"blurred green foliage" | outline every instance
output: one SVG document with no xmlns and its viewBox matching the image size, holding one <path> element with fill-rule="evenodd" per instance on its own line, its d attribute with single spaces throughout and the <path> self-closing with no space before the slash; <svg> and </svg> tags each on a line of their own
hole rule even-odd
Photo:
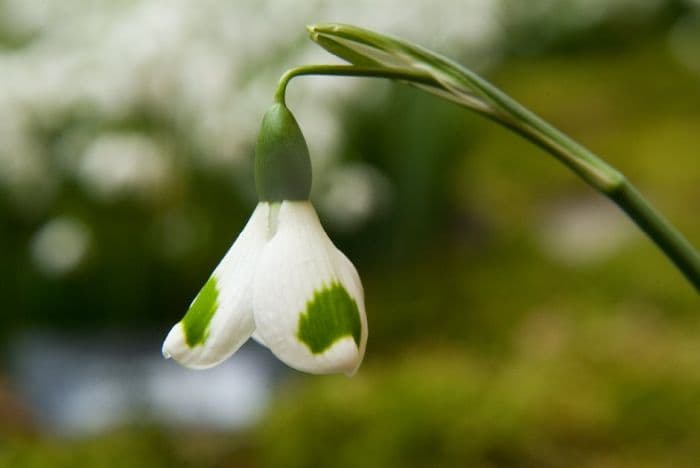
<svg viewBox="0 0 700 468">
<path fill-rule="evenodd" d="M 410 89 L 396 87 L 375 104 L 350 105 L 345 118 L 345 158 L 367 160 L 384 171 L 394 184 L 394 206 L 357 233 L 333 236 L 358 266 L 365 282 L 370 331 L 366 362 L 355 377 L 296 377 L 280 388 L 262 423 L 247 434 L 169 434 L 156 429 L 135 428 L 89 440 L 74 441 L 13 437 L 0 443 L 0 467 L 213 467 L 236 466 L 269 467 L 514 467 L 695 467 L 700 457 L 700 330 L 698 296 L 651 243 L 638 232 L 603 260 L 572 265 L 547 255 L 537 228 L 552 205 L 596 198 L 592 191 L 541 151 L 490 123 Z M 657 22 L 626 28 L 624 39 L 613 33 L 600 42 L 597 29 L 552 42 L 549 54 L 518 54 L 491 72 L 490 78 L 507 92 L 623 170 L 696 245 L 700 245 L 700 169 L 697 149 L 700 132 L 700 78 L 673 59 L 665 41 L 666 28 L 681 3 L 673 2 Z M 200 225 L 196 247 L 177 263 L 154 254 L 155 214 L 168 211 L 168 203 L 147 209 L 132 204 L 92 205 L 67 189 L 62 206 L 88 219 L 104 245 L 85 268 L 59 283 L 41 277 L 22 261 L 24 243 L 37 221 L 18 218 L 4 207 L 0 231 L 14 275 L 2 277 L 6 306 L 23 313 L 10 319 L 16 327 L 32 324 L 138 327 L 168 324 L 181 312 L 244 221 L 249 203 L 230 187 L 229 177 L 187 171 L 187 189 L 172 199 Z"/>
<path fill-rule="evenodd" d="M 234 466 L 243 468 L 250 465 L 244 460 L 250 457 L 249 448 L 241 443 L 237 443 L 231 435 L 223 437 L 219 434 L 205 433 L 173 434 L 154 428 L 139 427 L 116 431 L 105 437 L 66 441 L 60 438 L 14 438 L 3 441 L 0 446 L 0 466 L 4 468 L 102 468 L 127 466 L 137 468 L 195 468 L 202 467 L 221 468 Z"/>
</svg>

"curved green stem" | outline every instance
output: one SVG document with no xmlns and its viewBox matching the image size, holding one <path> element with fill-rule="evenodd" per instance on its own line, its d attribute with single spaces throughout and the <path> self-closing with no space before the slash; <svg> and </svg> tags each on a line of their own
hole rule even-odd
<svg viewBox="0 0 700 468">
<path fill-rule="evenodd" d="M 308 75 L 323 75 L 355 77 L 383 78 L 410 82 L 430 86 L 440 87 L 439 83 L 432 77 L 426 73 L 423 73 L 408 69 L 400 69 L 394 68 L 390 69 L 382 67 L 359 67 L 351 65 L 310 65 L 306 66 L 302 66 L 291 69 L 284 73 L 280 79 L 275 94 L 275 101 L 284 104 L 287 85 L 294 77 Z"/>
<path fill-rule="evenodd" d="M 624 175 L 558 130 L 545 123 L 533 114 L 527 120 L 532 123 L 544 123 L 534 126 L 500 122 L 554 156 L 574 170 L 577 174 L 581 175 L 577 167 L 572 167 L 571 161 L 582 157 L 593 158 L 597 165 L 602 169 L 600 178 L 592 179 L 582 176 L 586 182 L 605 195 L 620 207 L 637 225 L 667 256 L 700 293 L 700 254 L 680 232 L 659 212 L 651 204 Z"/>
<path fill-rule="evenodd" d="M 428 88 L 433 94 L 466 107 L 492 120 L 517 133 L 551 154 L 567 166 L 591 186 L 604 194 L 619 206 L 638 226 L 668 257 L 700 293 L 700 255 L 681 233 L 653 207 L 627 179 L 624 175 L 584 147 L 524 107 L 479 76 L 460 67 L 454 67 L 450 70 L 458 81 L 463 76 L 470 86 L 477 85 L 481 96 L 465 94 L 453 89 L 450 84 L 430 73 L 415 69 L 377 66 L 331 65 L 309 65 L 288 70 L 280 79 L 275 96 L 277 102 L 284 103 L 286 88 L 291 78 L 304 75 L 329 75 L 384 78 L 403 81 L 423 89 Z"/>
</svg>

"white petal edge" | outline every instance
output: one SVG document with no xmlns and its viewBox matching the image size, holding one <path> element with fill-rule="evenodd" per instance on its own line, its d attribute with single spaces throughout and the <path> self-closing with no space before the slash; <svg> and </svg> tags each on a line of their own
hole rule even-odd
<svg viewBox="0 0 700 468">
<path fill-rule="evenodd" d="M 267 348 L 267 346 L 257 330 L 256 330 L 252 333 L 251 337 L 253 340 L 262 346 Z"/>
<path fill-rule="evenodd" d="M 277 231 L 266 246 L 259 261 L 253 286 L 253 305 L 256 333 L 270 350 L 281 360 L 291 367 L 305 372 L 317 374 L 340 373 L 351 375 L 355 373 L 362 361 L 367 340 L 367 325 L 362 287 L 357 272 L 352 264 L 332 243 L 323 229 L 311 202 L 283 201 L 277 217 Z M 299 320 L 314 292 L 334 282 L 339 282 L 357 303 L 362 328 L 359 347 L 351 336 L 340 338 L 322 353 L 315 354 L 298 338 Z"/>
<path fill-rule="evenodd" d="M 252 310 L 252 283 L 256 266 L 268 239 L 270 204 L 262 202 L 257 205 L 248 222 L 212 274 L 216 281 L 218 292 L 218 306 L 208 325 L 207 334 L 204 342 L 191 347 L 187 342 L 182 321 L 178 322 L 171 330 L 164 341 L 162 352 L 167 359 L 171 357 L 183 366 L 194 369 L 205 369 L 217 365 L 232 355 L 251 335 L 255 328 Z"/>
</svg>

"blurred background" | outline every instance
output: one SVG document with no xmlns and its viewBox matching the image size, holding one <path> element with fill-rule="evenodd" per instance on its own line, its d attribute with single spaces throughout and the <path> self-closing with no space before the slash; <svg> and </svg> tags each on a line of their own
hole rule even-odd
<svg viewBox="0 0 700 468">
<path fill-rule="evenodd" d="M 52 1 L 0 0 L 0 467 L 523 467 L 695 467 L 700 457 L 700 312 L 697 293 L 624 215 L 550 157 L 523 140 L 465 110 L 397 84 L 350 78 L 304 78 L 294 81 L 287 96 L 311 147 L 315 174 L 313 198 L 329 234 L 356 264 L 365 284 L 370 332 L 366 360 L 355 378 L 304 376 L 285 367 L 253 342 L 216 369 L 192 372 L 160 357 L 161 343 L 238 233 L 256 202 L 252 174 L 253 141 L 280 74 L 294 65 L 337 62 L 306 38 L 305 24 L 324 21 L 346 22 L 402 36 L 460 60 L 622 170 L 696 245 L 700 244 L 700 3 L 695 0 L 615 0 L 307 1 Z"/>
</svg>

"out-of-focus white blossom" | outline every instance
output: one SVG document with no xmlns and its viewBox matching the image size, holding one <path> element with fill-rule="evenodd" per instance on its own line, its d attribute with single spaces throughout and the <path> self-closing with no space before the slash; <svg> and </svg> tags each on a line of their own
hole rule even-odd
<svg viewBox="0 0 700 468">
<path fill-rule="evenodd" d="M 165 153 L 154 141 L 145 136 L 128 134 L 102 135 L 89 146 L 83 156 L 78 169 L 80 181 L 92 194 L 101 199 L 109 200 L 133 193 L 148 197 L 155 197 L 166 187 L 170 174 L 169 162 Z"/>
<path fill-rule="evenodd" d="M 85 124 L 112 134 L 115 125 L 145 111 L 189 143 L 197 156 L 191 164 L 212 171 L 243 169 L 247 163 L 258 125 L 256 117 L 267 107 L 280 74 L 287 68 L 301 64 L 338 61 L 306 39 L 305 24 L 336 20 L 402 36 L 447 54 L 457 56 L 477 68 L 498 59 L 508 25 L 555 16 L 564 29 L 601 21 L 610 14 L 652 13 L 660 1 L 610 0 L 541 0 L 530 2 L 515 0 L 448 0 L 435 3 L 418 0 L 357 1 L 321 0 L 313 2 L 240 0 L 235 2 L 220 0 L 153 0 L 138 2 L 93 1 L 88 4 L 77 0 L 49 1 L 0 0 L 0 27 L 17 45 L 0 51 L 0 185 L 8 187 L 21 210 L 31 205 L 20 201 L 33 192 L 46 201 L 61 177 L 72 175 L 49 169 L 50 149 L 35 140 L 35 128 L 67 129 L 76 132 L 74 116 L 86 114 Z M 336 111 L 370 84 L 367 80 L 324 77 L 295 80 L 289 91 L 289 102 L 306 126 L 313 155 L 329 155 L 314 164 L 321 170 L 334 165 L 339 132 L 336 128 Z M 39 192 L 31 182 L 40 177 L 44 186 Z M 69 170 L 83 171 L 81 164 Z"/>
<path fill-rule="evenodd" d="M 634 235 L 634 227 L 629 221 L 619 215 L 617 208 L 610 204 L 603 197 L 563 202 L 547 210 L 538 226 L 538 240 L 544 252 L 554 260 L 562 264 L 574 267 L 583 267 L 602 262 L 619 252 Z"/>
<path fill-rule="evenodd" d="M 91 235 L 84 223 L 71 217 L 58 217 L 51 220 L 39 229 L 32 240 L 31 247 L 32 257 L 37 268 L 47 275 L 52 276 L 58 276 L 69 272 L 78 266 L 87 253 L 91 239 Z"/>
<path fill-rule="evenodd" d="M 19 47 L 0 52 L 0 84 L 4 109 L 11 109 L 13 119 L 34 127 L 62 128 L 76 113 L 89 112 L 90 124 L 98 124 L 111 133 L 110 123 L 123 121 L 145 109 L 165 121 L 192 143 L 200 159 L 192 163 L 207 169 L 235 168 L 248 159 L 259 121 L 251 116 L 260 115 L 271 99 L 277 79 L 286 68 L 304 63 L 335 60 L 306 39 L 305 24 L 324 19 L 339 19 L 410 37 L 445 50 L 487 49 L 497 17 L 496 3 L 488 0 L 448 1 L 436 7 L 417 0 L 349 3 L 336 0 L 309 2 L 276 1 L 270 2 L 204 0 L 195 4 L 182 0 L 153 0 L 145 2 L 92 1 L 89 6 L 76 0 L 57 2 L 30 2 L 6 0 L 1 3 L 3 14 L 1 27 L 18 40 Z M 312 121 L 307 127 L 314 154 L 333 155 L 338 133 L 335 127 L 336 108 L 362 86 L 362 80 L 325 79 L 298 80 L 290 89 L 290 100 L 303 118 Z M 53 179 L 67 174 L 30 169 L 44 165 L 48 148 L 27 149 L 35 144 L 33 132 L 13 129 L 11 138 L 4 138 L 0 158 L 0 184 L 12 187 L 7 177 L 28 179 L 33 171 Z M 85 165 L 73 167 L 80 179 L 85 175 Z M 103 197 L 105 190 L 94 189 L 93 194 Z M 331 156 L 318 167 L 332 164 Z"/>
<path fill-rule="evenodd" d="M 332 225 L 339 230 L 350 231 L 357 227 L 361 226 L 375 214 L 387 207 L 390 201 L 391 189 L 389 182 L 382 174 L 371 166 L 360 163 L 355 163 L 336 167 L 323 175 L 324 185 L 322 196 L 318 196 L 319 209 Z"/>
</svg>

